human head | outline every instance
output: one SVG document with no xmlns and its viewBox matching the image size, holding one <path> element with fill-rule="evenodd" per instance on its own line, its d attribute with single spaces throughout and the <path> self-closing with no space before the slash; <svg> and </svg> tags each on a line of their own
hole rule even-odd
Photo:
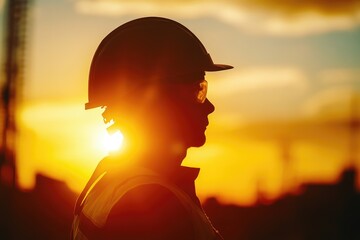
<svg viewBox="0 0 360 240">
<path fill-rule="evenodd" d="M 214 64 L 210 56 L 200 41 L 192 32 L 182 25 L 172 20 L 158 17 L 148 17 L 134 20 L 124 24 L 117 28 L 104 38 L 100 44 L 95 54 L 91 65 L 89 81 L 89 101 L 86 105 L 86 109 L 97 107 L 107 107 L 112 114 L 104 114 L 114 119 L 115 111 L 124 117 L 146 118 L 151 128 L 162 123 L 162 127 L 169 126 L 171 121 L 175 121 L 180 131 L 184 133 L 187 125 L 191 126 L 191 122 L 201 111 L 201 107 L 207 106 L 206 120 L 203 120 L 203 124 L 207 125 L 207 115 L 215 109 L 207 99 L 203 105 L 197 104 L 193 106 L 178 94 L 178 89 L 190 89 L 199 87 L 199 81 L 204 79 L 205 71 L 218 71 L 233 68 L 228 65 Z M 187 143 L 187 145 L 203 145 L 199 143 Z M 176 131 L 173 125 L 170 131 Z"/>
</svg>

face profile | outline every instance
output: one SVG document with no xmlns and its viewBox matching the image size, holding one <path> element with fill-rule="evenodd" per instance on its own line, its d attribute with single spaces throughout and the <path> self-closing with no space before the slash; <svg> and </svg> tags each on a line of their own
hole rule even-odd
<svg viewBox="0 0 360 240">
<path fill-rule="evenodd" d="M 206 139 L 205 134 L 205 130 L 209 123 L 208 116 L 210 114 L 215 110 L 214 106 L 207 98 L 206 93 L 208 85 L 206 80 L 201 80 L 193 84 L 184 84 L 181 86 L 174 87 L 178 90 L 173 90 L 176 99 L 174 100 L 175 104 L 173 116 L 177 117 L 171 120 L 175 126 L 173 132 L 179 132 L 180 136 L 178 137 L 183 138 L 184 144 L 188 147 L 198 147 L 204 144 Z"/>
<path fill-rule="evenodd" d="M 104 38 L 96 50 L 90 68 L 88 96 L 89 100 L 85 105 L 85 109 L 100 107 L 104 108 L 103 117 L 105 123 L 110 123 L 109 132 L 121 130 L 127 142 L 128 154 L 110 154 L 101 161 L 77 201 L 71 239 L 223 239 L 203 212 L 196 193 L 194 182 L 200 169 L 180 166 L 189 148 L 203 146 L 206 140 L 205 132 L 209 123 L 208 116 L 216 109 L 207 97 L 208 82 L 205 77 L 206 72 L 228 70 L 233 66 L 221 64 L 215 64 L 200 40 L 188 29 L 179 23 L 169 19 L 158 17 L 145 17 L 128 22 L 115 29 Z M 120 165 L 124 161 L 129 162 L 127 166 Z"/>
</svg>

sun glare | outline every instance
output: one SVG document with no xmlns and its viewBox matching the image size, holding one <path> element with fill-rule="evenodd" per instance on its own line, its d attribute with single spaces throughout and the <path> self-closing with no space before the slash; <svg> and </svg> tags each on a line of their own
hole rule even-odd
<svg viewBox="0 0 360 240">
<path fill-rule="evenodd" d="M 122 148 L 124 138 L 122 133 L 119 131 L 116 132 L 112 134 L 106 133 L 105 133 L 102 139 L 102 144 L 105 151 L 110 152 L 118 151 Z"/>
</svg>

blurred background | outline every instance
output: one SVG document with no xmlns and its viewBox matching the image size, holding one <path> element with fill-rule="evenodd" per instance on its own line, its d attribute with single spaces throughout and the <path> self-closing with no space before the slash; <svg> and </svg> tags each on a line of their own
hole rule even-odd
<svg viewBox="0 0 360 240">
<path fill-rule="evenodd" d="M 197 191 L 213 223 L 227 239 L 360 239 L 360 167 L 358 135 L 360 115 L 360 2 L 356 0 L 335 1 L 307 0 L 298 2 L 282 0 L 213 0 L 209 1 L 193 0 L 181 1 L 147 0 L 0 0 L 1 77 L 0 126 L 1 135 L 0 176 L 0 239 L 65 239 L 69 237 L 73 206 L 76 198 L 97 164 L 113 146 L 103 123 L 100 109 L 85 111 L 84 104 L 87 100 L 87 77 L 92 57 L 100 41 L 113 29 L 130 20 L 145 16 L 161 16 L 173 19 L 188 27 L 203 43 L 215 62 L 231 64 L 236 68 L 227 72 L 208 73 L 209 91 L 208 97 L 217 109 L 209 116 L 210 124 L 207 130 L 207 142 L 204 147 L 190 149 L 183 165 L 198 167 L 202 169 L 197 182 Z"/>
</svg>

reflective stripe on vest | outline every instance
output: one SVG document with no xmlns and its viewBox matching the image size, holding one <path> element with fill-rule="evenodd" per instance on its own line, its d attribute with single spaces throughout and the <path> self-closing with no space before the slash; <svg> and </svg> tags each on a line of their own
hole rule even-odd
<svg viewBox="0 0 360 240">
<path fill-rule="evenodd" d="M 106 223 L 109 213 L 116 203 L 129 191 L 137 187 L 148 184 L 156 184 L 165 187 L 173 193 L 185 208 L 190 215 L 193 227 L 194 227 L 195 239 L 203 240 L 216 239 L 222 239 L 212 225 L 204 212 L 185 192 L 175 185 L 168 182 L 155 173 L 146 169 L 140 170 L 142 171 L 137 170 L 137 175 L 122 174 L 123 177 L 114 177 L 110 179 L 111 184 L 105 184 L 109 181 L 96 181 L 83 202 L 82 212 L 93 224 L 99 228 L 103 227 Z M 78 227 L 79 223 L 78 217 L 76 215 L 73 225 L 73 237 L 77 240 L 85 240 L 87 239 Z"/>
</svg>

